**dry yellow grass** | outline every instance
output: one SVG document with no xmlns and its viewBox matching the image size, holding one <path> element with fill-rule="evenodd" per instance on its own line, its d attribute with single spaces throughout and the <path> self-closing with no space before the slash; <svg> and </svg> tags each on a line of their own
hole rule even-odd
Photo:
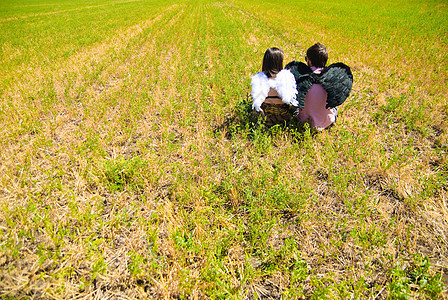
<svg viewBox="0 0 448 300">
<path fill-rule="evenodd" d="M 396 296 L 393 285 L 400 281 L 392 274 L 403 268 L 411 297 L 447 297 L 448 241 L 446 78 L 445 33 L 425 52 L 419 51 L 423 37 L 415 33 L 411 49 L 403 49 L 397 41 L 405 38 L 400 31 L 382 44 L 370 43 L 346 30 L 337 30 L 284 11 L 301 11 L 295 3 L 262 5 L 238 0 L 221 2 L 178 2 L 148 8 L 145 17 L 66 57 L 45 63 L 36 56 L 32 64 L 18 64 L 11 73 L 2 69 L 5 84 L 1 92 L 0 215 L 0 296 L 15 298 L 191 298 L 292 298 L 325 297 L 382 299 Z M 342 61 L 353 67 L 355 82 L 351 97 L 341 108 L 337 126 L 314 136 L 299 128 L 299 134 L 286 130 L 266 132 L 243 128 L 239 109 L 249 93 L 249 76 L 260 70 L 262 54 L 270 45 L 284 49 L 287 61 L 301 59 L 307 47 L 319 39 L 329 47 L 331 62 Z M 431 279 L 442 283 L 443 291 L 432 296 L 413 278 L 417 253 L 429 258 Z M 123 179 L 127 171 L 134 172 L 121 184 L 107 177 L 114 169 Z M 14 56 L 14 47 L 6 43 L 4 60 Z M 100 4 L 78 10 L 98 9 L 109 4 Z M 402 96 L 403 100 L 390 110 L 388 106 Z M 0 24 L 14 22 L 14 18 L 4 18 Z M 51 17 L 50 12 L 31 17 Z M 126 14 L 126 2 L 120 2 Z M 388 58 L 393 48 L 394 60 Z"/>
</svg>

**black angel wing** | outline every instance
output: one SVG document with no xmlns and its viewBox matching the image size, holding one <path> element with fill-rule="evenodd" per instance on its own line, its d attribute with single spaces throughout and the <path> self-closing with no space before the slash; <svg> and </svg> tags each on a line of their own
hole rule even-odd
<svg viewBox="0 0 448 300">
<path fill-rule="evenodd" d="M 284 68 L 289 70 L 296 76 L 306 75 L 313 72 L 312 71 L 311 68 L 306 65 L 305 63 L 297 61 L 293 61 L 284 66 L 286 67 Z"/>
<path fill-rule="evenodd" d="M 307 65 L 302 62 L 292 61 L 285 66 L 285 69 L 288 69 L 295 77 L 297 88 L 298 93 L 297 94 L 298 107 L 303 109 L 304 105 L 305 97 L 308 91 L 314 83 L 318 83 L 316 74 L 313 74 L 311 69 Z"/>
<path fill-rule="evenodd" d="M 335 107 L 341 105 L 347 98 L 350 94 L 353 82 L 353 76 L 349 67 L 342 63 L 336 63 L 331 65 L 324 69 L 320 75 L 320 83 L 327 93 L 327 108 Z"/>
<path fill-rule="evenodd" d="M 287 64 L 285 68 L 290 70 L 295 77 L 298 91 L 297 96 L 297 100 L 299 103 L 298 107 L 303 108 L 306 94 L 313 84 L 321 84 L 327 93 L 327 103 L 326 107 L 329 108 L 335 107 L 341 105 L 347 98 L 350 94 L 353 82 L 353 76 L 349 67 L 342 63 L 334 63 L 327 67 L 319 74 L 314 74 L 311 69 L 305 64 L 302 62 L 294 61 Z"/>
</svg>

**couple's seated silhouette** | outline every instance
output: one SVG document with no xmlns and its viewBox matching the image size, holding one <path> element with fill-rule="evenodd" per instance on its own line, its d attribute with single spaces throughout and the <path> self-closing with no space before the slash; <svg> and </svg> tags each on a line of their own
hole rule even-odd
<svg viewBox="0 0 448 300">
<path fill-rule="evenodd" d="M 252 108 L 263 117 L 266 126 L 281 125 L 288 124 L 293 118 L 297 118 L 301 123 L 309 123 L 311 127 L 321 130 L 327 128 L 336 122 L 337 112 L 337 106 L 341 105 L 349 95 L 353 82 L 353 77 L 349 67 L 342 63 L 336 63 L 326 67 L 328 53 L 324 45 L 317 43 L 308 49 L 305 59 L 306 63 L 295 61 L 289 62 L 283 70 L 283 51 L 275 47 L 267 49 L 264 55 L 262 66 L 262 71 L 252 76 L 252 97 L 253 103 Z"/>
</svg>

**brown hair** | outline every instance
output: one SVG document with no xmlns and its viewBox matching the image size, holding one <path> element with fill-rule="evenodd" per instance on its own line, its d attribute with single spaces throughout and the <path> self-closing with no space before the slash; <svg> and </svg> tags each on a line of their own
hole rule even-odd
<svg viewBox="0 0 448 300">
<path fill-rule="evenodd" d="M 316 43 L 308 49 L 306 53 L 307 57 L 311 62 L 312 66 L 320 68 L 321 67 L 325 67 L 326 64 L 328 59 L 328 53 L 325 46 L 319 43 Z"/>
<path fill-rule="evenodd" d="M 282 50 L 274 47 L 270 47 L 272 48 L 267 49 L 264 55 L 262 66 L 262 70 L 267 76 L 269 78 L 281 71 L 283 68 L 283 57 L 284 55 Z"/>
</svg>

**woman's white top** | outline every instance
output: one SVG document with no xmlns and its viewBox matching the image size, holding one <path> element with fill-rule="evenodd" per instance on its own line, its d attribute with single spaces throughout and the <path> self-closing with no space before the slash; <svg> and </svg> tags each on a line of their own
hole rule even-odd
<svg viewBox="0 0 448 300">
<path fill-rule="evenodd" d="M 297 106 L 298 102 L 296 98 L 297 91 L 295 77 L 289 70 L 284 69 L 279 72 L 275 78 L 268 78 L 264 72 L 260 72 L 256 74 L 251 77 L 251 83 L 252 89 L 251 93 L 253 100 L 252 110 L 253 108 L 257 111 L 262 111 L 261 106 L 265 100 L 268 95 L 270 88 L 275 89 L 279 95 L 283 103 L 295 106 Z"/>
</svg>

